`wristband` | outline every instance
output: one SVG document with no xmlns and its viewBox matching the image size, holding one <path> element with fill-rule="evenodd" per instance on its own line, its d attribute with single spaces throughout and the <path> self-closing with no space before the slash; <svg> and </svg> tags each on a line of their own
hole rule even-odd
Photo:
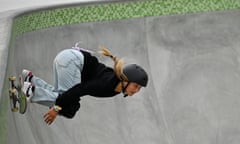
<svg viewBox="0 0 240 144">
<path fill-rule="evenodd" d="M 54 105 L 53 108 L 54 111 L 58 113 L 58 112 L 62 110 L 62 108 L 60 106 L 56 105 Z"/>
</svg>

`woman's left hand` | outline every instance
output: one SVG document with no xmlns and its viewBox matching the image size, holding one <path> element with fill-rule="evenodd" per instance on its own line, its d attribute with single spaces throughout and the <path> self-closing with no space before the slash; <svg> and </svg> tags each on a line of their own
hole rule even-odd
<svg viewBox="0 0 240 144">
<path fill-rule="evenodd" d="M 44 116 L 44 121 L 49 125 L 53 124 L 52 123 L 56 118 L 58 114 L 58 112 L 57 112 L 52 108 L 48 110 L 48 111 Z"/>
</svg>

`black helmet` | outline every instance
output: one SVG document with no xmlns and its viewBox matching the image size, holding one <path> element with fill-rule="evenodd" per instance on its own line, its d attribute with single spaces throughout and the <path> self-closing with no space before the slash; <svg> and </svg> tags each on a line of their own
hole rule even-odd
<svg viewBox="0 0 240 144">
<path fill-rule="evenodd" d="M 146 87 L 147 85 L 148 80 L 148 76 L 145 70 L 141 67 L 135 64 L 130 64 L 126 66 L 123 69 L 123 74 L 127 77 L 129 82 L 134 82 L 142 86 Z"/>
</svg>

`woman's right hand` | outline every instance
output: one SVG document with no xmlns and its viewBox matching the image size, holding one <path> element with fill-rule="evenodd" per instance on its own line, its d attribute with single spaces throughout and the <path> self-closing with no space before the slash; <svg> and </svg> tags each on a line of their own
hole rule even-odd
<svg viewBox="0 0 240 144">
<path fill-rule="evenodd" d="M 48 111 L 44 116 L 44 121 L 47 123 L 45 124 L 51 125 L 56 118 L 58 114 L 59 113 L 55 111 L 54 108 L 49 109 Z"/>
</svg>

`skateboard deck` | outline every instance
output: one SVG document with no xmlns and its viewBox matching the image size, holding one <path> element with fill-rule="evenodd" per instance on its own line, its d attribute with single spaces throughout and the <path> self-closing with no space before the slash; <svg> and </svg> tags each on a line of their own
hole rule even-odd
<svg viewBox="0 0 240 144">
<path fill-rule="evenodd" d="M 16 76 L 12 76 L 10 77 L 9 78 L 9 93 L 11 109 L 12 112 L 18 112 L 22 114 L 24 114 L 26 112 L 27 106 L 27 99 L 25 95 L 22 91 L 22 87 L 23 83 L 22 78 L 20 75 L 19 78 L 18 82 Z"/>
</svg>

